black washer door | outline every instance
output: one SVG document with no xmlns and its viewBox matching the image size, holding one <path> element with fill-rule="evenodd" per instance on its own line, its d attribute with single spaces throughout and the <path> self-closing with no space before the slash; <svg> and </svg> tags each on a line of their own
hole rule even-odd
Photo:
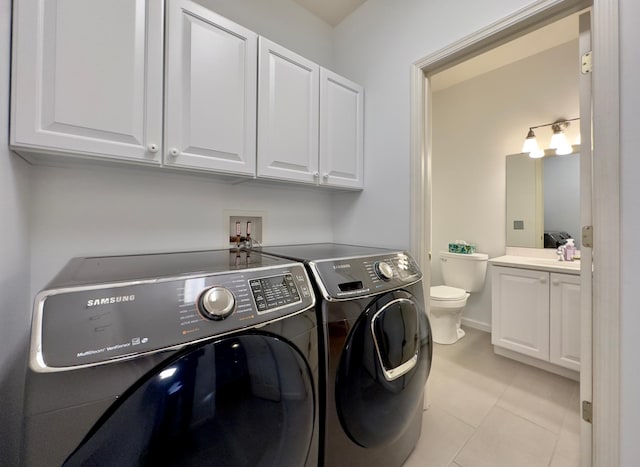
<svg viewBox="0 0 640 467">
<path fill-rule="evenodd" d="M 410 293 L 398 291 L 383 296 L 372 303 L 358 319 L 348 336 L 337 372 L 335 393 L 337 411 L 345 432 L 356 443 L 366 448 L 372 448 L 392 442 L 402 435 L 413 418 L 416 410 L 422 410 L 423 393 L 430 366 L 432 346 L 429 324 L 423 308 Z"/>
<path fill-rule="evenodd" d="M 297 467 L 305 465 L 310 447 L 314 424 L 314 397 L 311 374 L 306 362 L 295 348 L 278 338 L 259 334 L 247 334 L 228 338 L 201 346 L 158 368 L 145 380 L 122 397 L 105 415 L 74 453 L 70 456 L 64 465 L 119 466 L 286 466 Z"/>
</svg>

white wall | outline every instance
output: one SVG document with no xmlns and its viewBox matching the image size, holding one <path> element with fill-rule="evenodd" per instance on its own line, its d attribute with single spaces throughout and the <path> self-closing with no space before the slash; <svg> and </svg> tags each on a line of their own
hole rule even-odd
<svg viewBox="0 0 640 467">
<path fill-rule="evenodd" d="M 269 39 L 331 70 L 333 63 L 333 55 L 332 40 L 333 28 L 327 23 L 315 16 L 304 8 L 290 0 L 195 0 L 195 1 Z"/>
<path fill-rule="evenodd" d="M 519 153 L 529 127 L 553 121 L 560 117 L 573 118 L 579 115 L 578 76 L 578 44 L 575 40 L 434 93 L 432 108 L 433 121 L 432 160 L 432 252 L 446 249 L 449 242 L 459 239 L 475 244 L 478 251 L 493 257 L 505 254 L 506 230 L 506 155 Z M 463 317 L 489 327 L 491 321 L 491 282 L 488 274 L 483 292 L 471 294 Z M 442 284 L 442 279 L 439 261 L 432 261 L 432 284 Z M 540 128 L 536 134 L 541 145 L 548 144 L 552 131 L 548 128 Z M 567 132 L 571 141 L 576 133 L 578 125 L 572 125 Z"/>
<path fill-rule="evenodd" d="M 410 96 L 410 64 L 447 45 L 484 27 L 528 4 L 529 0 L 497 0 L 442 2 L 415 0 L 369 0 L 335 28 L 334 58 L 336 71 L 365 86 L 365 190 L 360 194 L 342 194 L 334 196 L 334 232 L 338 241 L 357 241 L 371 245 L 409 247 L 409 234 Z"/>
<path fill-rule="evenodd" d="M 28 234 L 29 168 L 26 163 L 8 149 L 9 68 L 10 50 L 10 24 L 11 0 L 0 0 L 0 110 L 0 183 L 0 450 L 0 465 L 18 465 L 18 449 L 20 437 L 22 397 L 26 359 L 26 344 L 30 325 L 29 287 L 29 253 Z"/>
<path fill-rule="evenodd" d="M 251 182 L 230 184 L 190 175 L 158 173 L 140 169 L 114 168 L 56 168 L 35 166 L 33 172 L 31 235 L 32 253 L 32 296 L 45 285 L 66 262 L 73 256 L 226 248 L 228 244 L 228 223 L 224 210 L 267 212 L 263 224 L 263 242 L 270 244 L 295 243 L 332 240 L 329 194 L 307 187 Z"/>
<path fill-rule="evenodd" d="M 635 0 L 619 0 L 620 10 L 620 60 L 621 64 L 620 95 L 621 113 L 620 117 L 621 149 L 621 248 L 621 310 L 622 314 L 621 333 L 621 463 L 623 467 L 640 465 L 640 444 L 637 439 L 640 432 L 640 380 L 638 353 L 638 336 L 640 332 L 640 312 L 638 304 L 638 287 L 640 280 L 640 189 L 640 159 L 639 155 L 640 141 L 640 89 L 637 85 L 640 81 L 640 64 L 637 47 L 640 42 L 640 30 L 636 21 L 640 16 L 640 3 Z"/>
</svg>

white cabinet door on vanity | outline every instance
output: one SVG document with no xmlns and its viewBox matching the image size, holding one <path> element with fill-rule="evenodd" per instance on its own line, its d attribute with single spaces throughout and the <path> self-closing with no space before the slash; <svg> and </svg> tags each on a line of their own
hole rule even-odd
<svg viewBox="0 0 640 467">
<path fill-rule="evenodd" d="M 257 57 L 257 34 L 234 23 L 189 0 L 167 0 L 167 64 L 164 161 L 165 165 L 255 175 Z"/>
<path fill-rule="evenodd" d="M 259 43 L 258 139 L 258 158 L 257 173 L 259 177 L 282 179 L 311 183 L 316 183 L 319 175 L 318 158 L 319 78 L 319 66 L 312 62 L 260 36 Z"/>
<path fill-rule="evenodd" d="M 340 187 L 363 188 L 363 88 L 359 85 L 348 80 L 328 70 L 321 68 L 320 73 L 320 144 L 319 169 L 321 178 L 320 183 L 324 185 Z"/>
<path fill-rule="evenodd" d="M 14 45 L 11 144 L 21 152 L 60 152 L 107 157 L 159 164 L 162 128 L 163 36 L 163 2 L 159 0 L 34 0 L 30 1 L 14 1 Z"/>
<path fill-rule="evenodd" d="M 550 362 L 580 372 L 580 276 L 574 275 L 550 273 Z"/>
<path fill-rule="evenodd" d="M 492 266 L 492 344 L 540 359 L 549 360 L 549 272 Z"/>
</svg>

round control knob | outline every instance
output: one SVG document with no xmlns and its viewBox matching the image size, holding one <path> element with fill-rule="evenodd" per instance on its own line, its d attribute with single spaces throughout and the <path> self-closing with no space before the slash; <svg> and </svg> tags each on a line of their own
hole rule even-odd
<svg viewBox="0 0 640 467">
<path fill-rule="evenodd" d="M 374 268 L 376 275 L 381 279 L 385 280 L 389 280 L 393 278 L 393 270 L 391 266 L 385 262 L 381 261 L 375 263 Z"/>
<path fill-rule="evenodd" d="M 201 296 L 199 302 L 199 312 L 206 318 L 216 320 L 222 320 L 228 317 L 235 309 L 235 298 L 229 290 L 223 287 L 212 287 L 205 291 Z"/>
</svg>

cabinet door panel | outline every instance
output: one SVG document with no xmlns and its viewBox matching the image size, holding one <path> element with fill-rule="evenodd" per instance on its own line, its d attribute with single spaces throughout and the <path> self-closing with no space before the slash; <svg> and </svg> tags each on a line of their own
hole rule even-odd
<svg viewBox="0 0 640 467">
<path fill-rule="evenodd" d="M 544 360 L 549 360 L 549 273 L 545 272 L 492 266 L 492 344 Z"/>
<path fill-rule="evenodd" d="M 576 371 L 580 371 L 580 276 L 551 273 L 550 311 L 550 361 L 554 363 Z"/>
<path fill-rule="evenodd" d="M 260 42 L 258 126 L 258 176 L 314 183 L 318 172 L 318 146 L 319 66 L 308 60 L 270 41 L 261 37 Z"/>
<path fill-rule="evenodd" d="M 41 0 L 16 3 L 14 57 L 12 127 L 12 145 L 44 151 L 49 150 L 159 163 L 159 153 L 146 150 L 149 144 L 161 145 L 162 117 L 162 2 L 158 0 L 115 0 L 107 2 L 96 0 Z"/>
<path fill-rule="evenodd" d="M 166 98 L 166 130 L 165 161 L 167 165 L 205 169 L 249 175 L 255 175 L 256 94 L 257 66 L 257 36 L 252 32 L 188 0 L 172 0 L 168 5 L 168 40 Z"/>
<path fill-rule="evenodd" d="M 363 188 L 363 88 L 356 84 L 326 69 L 321 69 L 320 82 L 320 165 L 321 183 L 330 186 L 357 188 Z"/>
</svg>

